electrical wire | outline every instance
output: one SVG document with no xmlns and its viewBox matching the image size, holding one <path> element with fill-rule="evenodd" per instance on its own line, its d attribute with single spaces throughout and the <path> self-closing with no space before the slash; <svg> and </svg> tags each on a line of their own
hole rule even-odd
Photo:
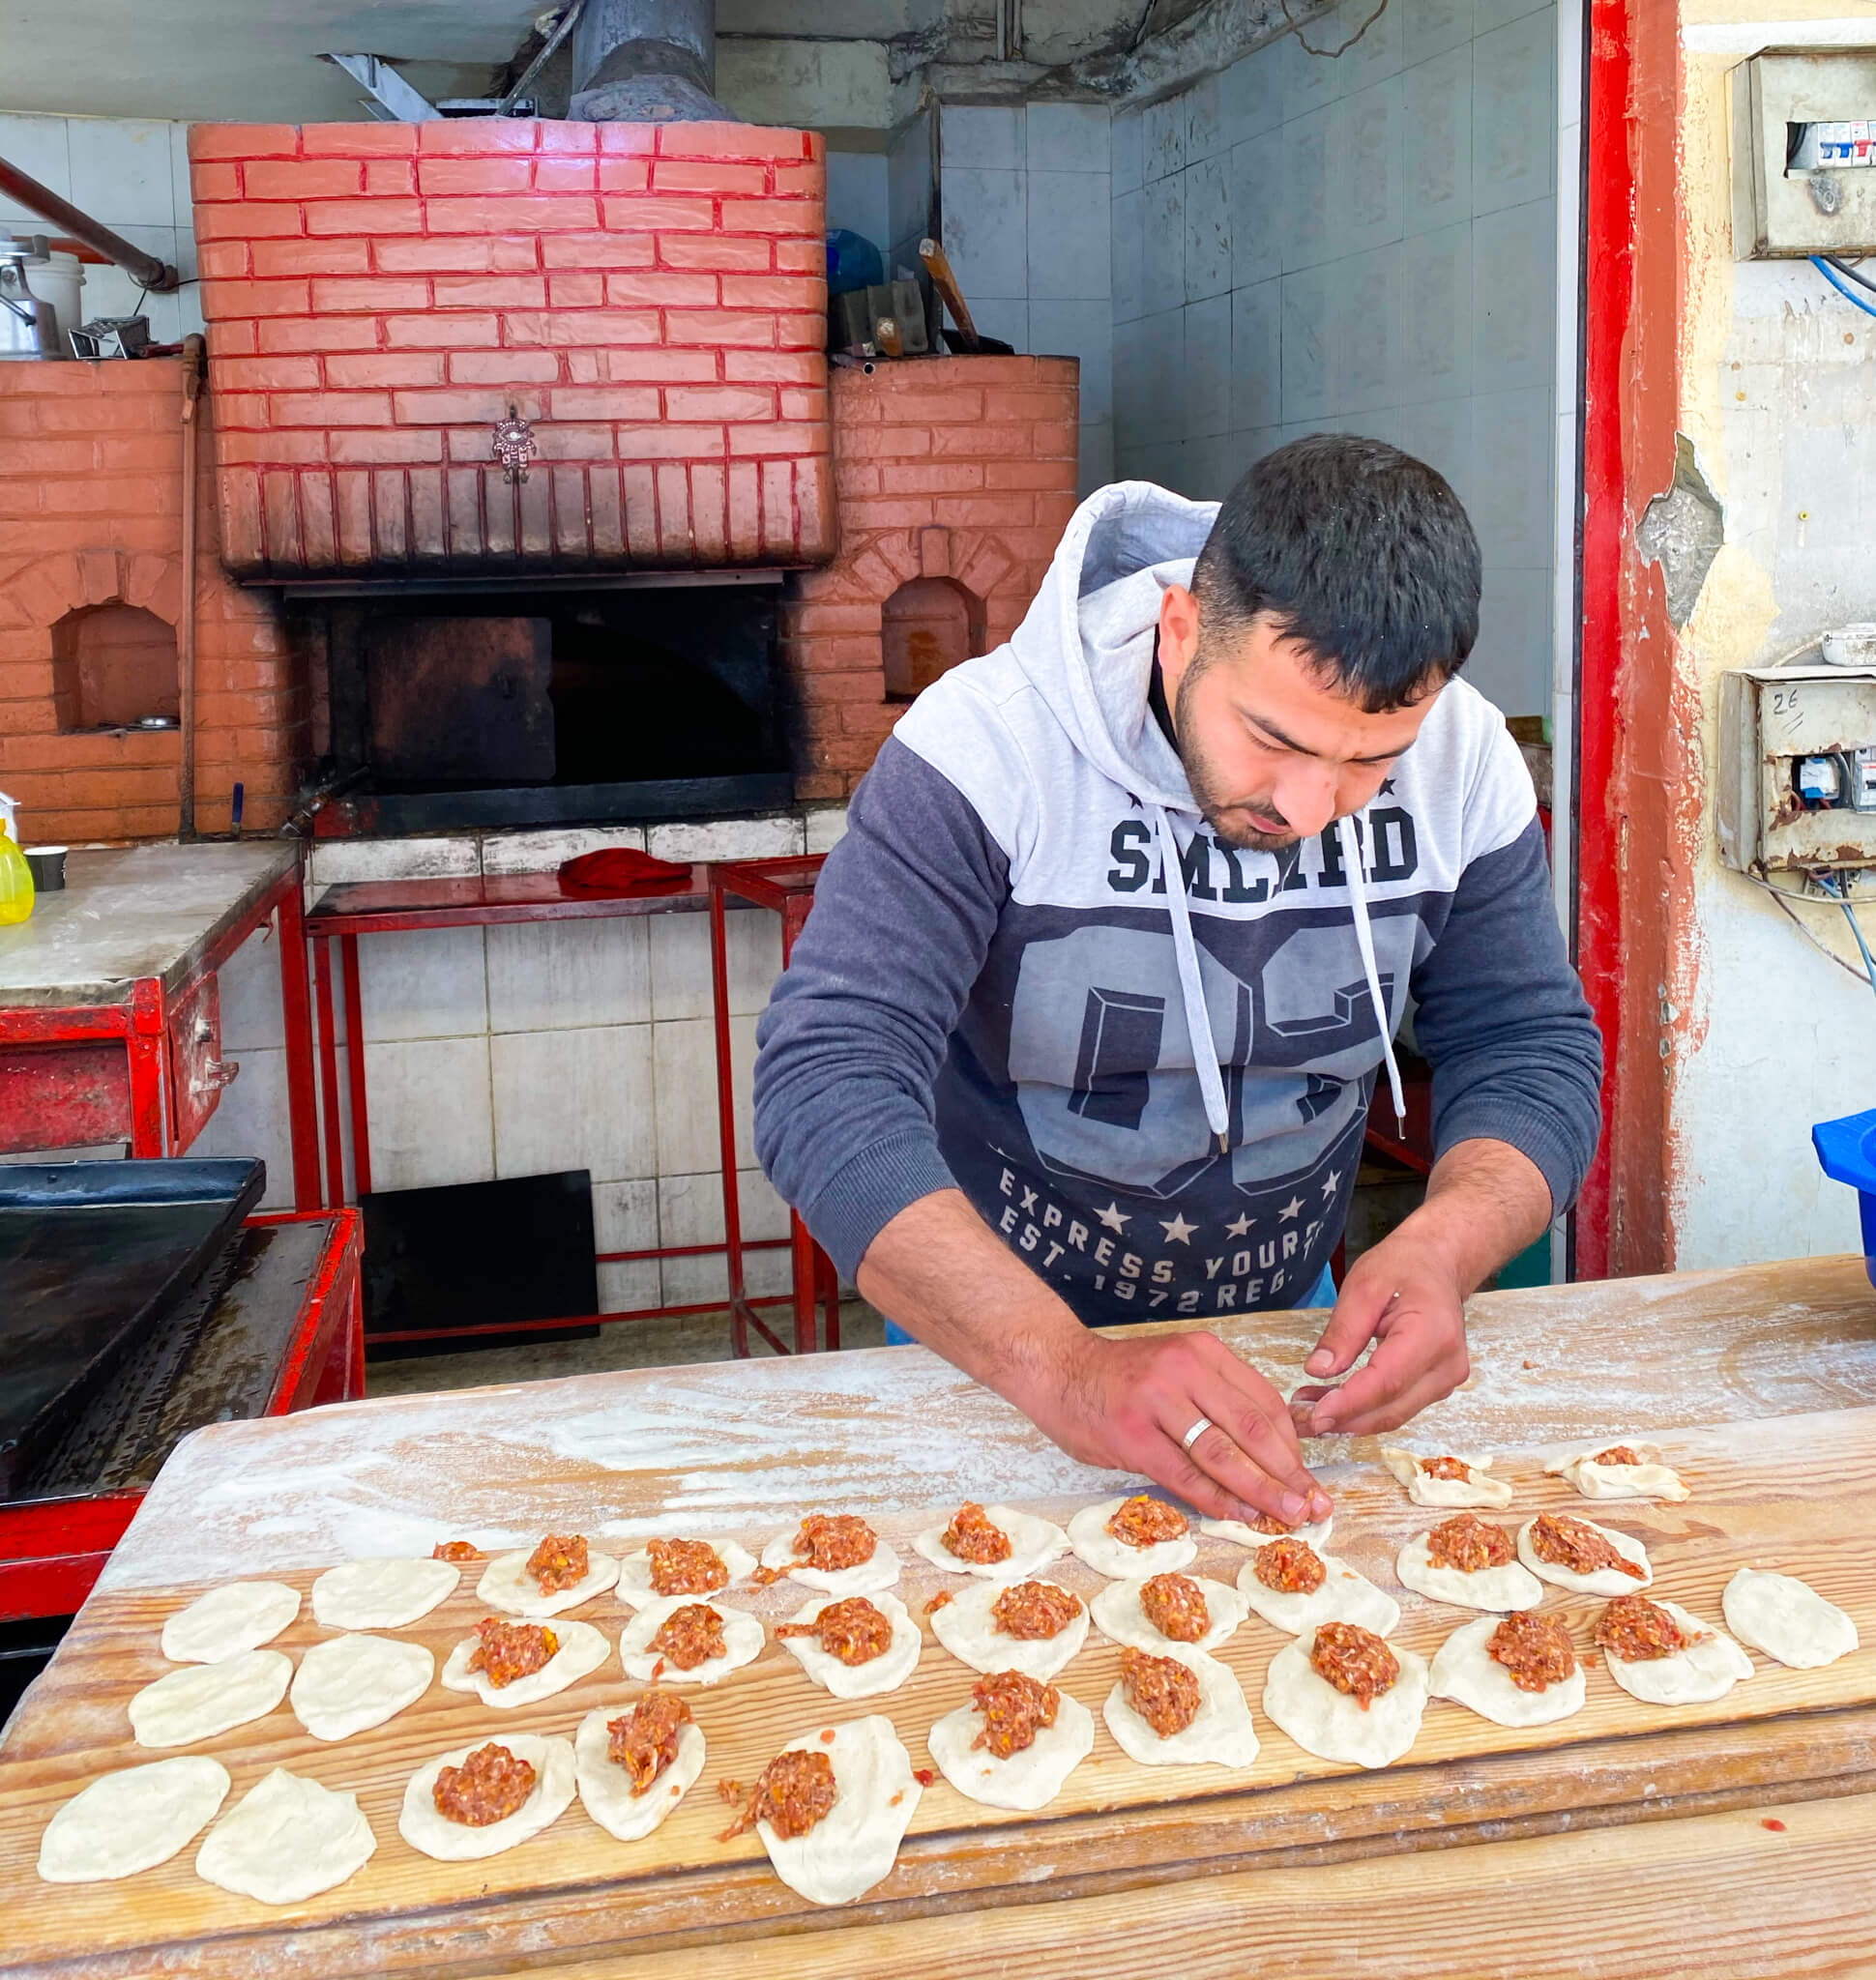
<svg viewBox="0 0 1876 1980">
<path fill-rule="evenodd" d="M 1865 987 L 1876 987 L 1876 979 L 1868 976 L 1823 942 L 1794 912 L 1790 904 L 1792 900 L 1808 900 L 1810 896 L 1778 887 L 1756 873 L 1745 872 L 1742 876 L 1772 896 L 1774 902 L 1802 936 L 1822 955 Z M 1837 904 L 1848 907 L 1839 895 Z M 1857 931 L 1861 945 L 1861 928 Z"/>
<path fill-rule="evenodd" d="M 1839 257 L 1831 255 L 1817 257 L 1827 263 L 1840 275 L 1872 293 L 1876 293 L 1876 281 L 1861 274 L 1858 265 L 1847 263 Z"/>
<path fill-rule="evenodd" d="M 1865 978 L 1872 992 L 1876 994 L 1876 959 L 1873 959 L 1849 898 L 1839 888 L 1832 875 L 1821 874 L 1816 876 L 1818 884 L 1839 906 L 1849 923 L 1864 965 Z"/>
<path fill-rule="evenodd" d="M 1872 317 L 1876 317 L 1876 304 L 1866 301 L 1845 284 L 1832 265 L 1822 256 L 1809 256 L 1811 263 L 1840 296 L 1854 306 Z"/>
</svg>

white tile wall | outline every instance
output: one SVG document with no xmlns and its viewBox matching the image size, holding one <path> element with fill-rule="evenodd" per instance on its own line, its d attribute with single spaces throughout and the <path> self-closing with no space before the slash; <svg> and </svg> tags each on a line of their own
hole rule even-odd
<svg viewBox="0 0 1876 1980">
<path fill-rule="evenodd" d="M 829 150 L 826 159 L 826 208 L 828 228 L 848 228 L 873 243 L 885 256 L 892 245 L 888 161 L 884 152 L 856 153 Z"/>
<path fill-rule="evenodd" d="M 653 1090 L 654 1028 L 648 1024 L 616 1024 L 600 1027 L 496 1034 L 486 1041 L 493 1092 L 495 1173 L 506 1178 L 585 1167 L 596 1180 L 641 1179 L 658 1174 Z"/>
</svg>

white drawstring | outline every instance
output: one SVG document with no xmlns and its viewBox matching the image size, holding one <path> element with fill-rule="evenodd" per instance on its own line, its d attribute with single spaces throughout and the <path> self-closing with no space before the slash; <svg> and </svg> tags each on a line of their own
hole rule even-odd
<svg viewBox="0 0 1876 1980">
<path fill-rule="evenodd" d="M 1153 805 L 1186 1016 L 1207 1119 L 1222 1154 L 1229 1151 L 1227 1102 L 1222 1076 L 1217 1062 L 1185 888 L 1185 879 L 1176 838 L 1165 808 Z"/>
<path fill-rule="evenodd" d="M 1393 1108 L 1404 1141 L 1406 1137 L 1403 1089 L 1392 1044 L 1392 1023 L 1381 990 L 1363 886 L 1361 846 L 1354 816 L 1342 816 L 1336 824 L 1347 881 L 1358 946 L 1382 1041 Z"/>
</svg>

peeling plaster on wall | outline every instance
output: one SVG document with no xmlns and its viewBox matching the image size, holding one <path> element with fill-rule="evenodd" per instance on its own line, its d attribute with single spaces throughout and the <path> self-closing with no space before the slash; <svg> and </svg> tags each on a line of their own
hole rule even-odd
<svg viewBox="0 0 1876 1980">
<path fill-rule="evenodd" d="M 1648 504 L 1635 536 L 1644 561 L 1661 566 L 1666 586 L 1669 616 L 1677 629 L 1685 627 L 1692 616 L 1707 576 L 1724 539 L 1724 512 L 1700 471 L 1691 444 L 1685 434 L 1677 434 L 1675 476 L 1669 487 Z"/>
</svg>

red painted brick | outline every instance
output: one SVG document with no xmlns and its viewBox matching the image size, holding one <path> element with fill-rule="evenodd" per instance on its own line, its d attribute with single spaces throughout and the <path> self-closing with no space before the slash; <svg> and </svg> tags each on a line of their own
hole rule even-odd
<svg viewBox="0 0 1876 1980">
<path fill-rule="evenodd" d="M 605 277 L 606 302 L 613 306 L 714 307 L 718 302 L 718 277 L 710 273 L 653 271 L 610 274 Z"/>
<path fill-rule="evenodd" d="M 537 434 L 540 459 L 576 462 L 608 461 L 613 452 L 613 432 L 609 425 L 567 423 L 555 419 L 542 423 Z M 486 458 L 489 451 L 487 429 L 484 425 L 471 430 L 467 437 L 472 443 L 479 433 L 482 441 L 480 453 L 467 450 L 476 458 Z"/>
<path fill-rule="evenodd" d="M 365 191 L 371 196 L 409 196 L 417 190 L 414 163 L 409 159 L 385 159 L 366 161 L 365 165 Z"/>
<path fill-rule="evenodd" d="M 591 157 L 537 157 L 533 170 L 533 188 L 538 191 L 545 193 L 590 193 L 599 189 L 597 160 Z"/>
<path fill-rule="evenodd" d="M 309 284 L 305 280 L 265 281 L 215 279 L 201 283 L 203 313 L 218 319 L 247 317 L 304 316 L 309 309 Z"/>
<path fill-rule="evenodd" d="M 644 461 L 691 458 L 720 458 L 725 451 L 724 428 L 715 425 L 684 426 L 666 422 L 651 425 L 619 427 L 616 438 L 620 457 Z"/>
<path fill-rule="evenodd" d="M 756 234 L 812 236 L 818 244 L 825 230 L 825 208 L 823 200 L 766 198 L 757 200 L 725 198 L 721 204 L 721 225 L 726 232 Z"/>
<path fill-rule="evenodd" d="M 541 308 L 547 301 L 545 281 L 540 274 L 480 277 L 435 277 L 431 282 L 434 305 L 440 308 Z"/>
<path fill-rule="evenodd" d="M 418 189 L 424 196 L 500 194 L 526 192 L 531 189 L 534 167 L 533 157 L 509 154 L 424 157 L 418 162 Z"/>
<path fill-rule="evenodd" d="M 667 309 L 663 317 L 666 341 L 678 345 L 699 344 L 769 347 L 776 342 L 776 319 L 764 312 Z"/>
<path fill-rule="evenodd" d="M 242 278 L 252 273 L 251 250 L 248 242 L 236 240 L 207 242 L 198 246 L 197 256 L 198 273 L 204 277 Z"/>
<path fill-rule="evenodd" d="M 672 233 L 712 231 L 716 224 L 716 207 L 710 199 L 649 195 L 607 195 L 601 202 L 604 227 L 613 231 Z"/>
<path fill-rule="evenodd" d="M 542 266 L 540 238 L 532 234 L 497 236 L 490 243 L 489 270 L 496 274 L 534 273 Z"/>
<path fill-rule="evenodd" d="M 500 388 L 484 390 L 402 392 L 394 394 L 395 419 L 400 426 L 476 424 L 486 426 L 504 416 L 509 404 L 513 403 L 522 417 L 534 420 L 543 418 L 540 394 L 536 389 Z"/>
<path fill-rule="evenodd" d="M 365 312 L 423 309 L 430 301 L 428 280 L 421 277 L 379 277 L 361 278 L 316 277 L 311 281 L 311 309 L 316 314 Z"/>
<path fill-rule="evenodd" d="M 419 151 L 425 154 L 462 154 L 484 157 L 532 151 L 536 148 L 535 123 L 528 119 L 473 118 L 460 120 L 441 119 L 417 126 Z"/>
<path fill-rule="evenodd" d="M 769 381 L 785 384 L 806 384 L 825 386 L 827 371 L 825 357 L 821 352 L 786 351 L 730 350 L 724 353 L 724 376 L 732 382 Z"/>
<path fill-rule="evenodd" d="M 653 160 L 647 155 L 632 156 L 608 156 L 598 159 L 598 189 L 603 192 L 628 193 L 645 193 L 650 189 Z"/>
<path fill-rule="evenodd" d="M 470 237 L 427 238 L 399 237 L 369 243 L 373 265 L 379 272 L 387 274 L 444 273 L 453 274 L 486 274 L 491 266 L 494 242 Z"/>
<path fill-rule="evenodd" d="M 658 259 L 665 267 L 702 269 L 748 273 L 767 272 L 775 266 L 776 244 L 765 238 L 718 235 L 677 235 L 664 236 L 658 241 Z"/>
<path fill-rule="evenodd" d="M 535 125 L 539 151 L 544 154 L 591 154 L 598 151 L 601 127 L 586 121 L 540 119 Z"/>
<path fill-rule="evenodd" d="M 490 233 L 526 228 L 546 231 L 569 231 L 593 228 L 599 224 L 598 203 L 590 197 L 525 194 L 511 196 L 427 199 L 425 204 L 430 233 Z"/>
<path fill-rule="evenodd" d="M 260 429 L 269 426 L 269 393 L 242 393 L 223 390 L 217 394 L 216 415 L 220 428 L 226 430 L 238 428 Z M 21 462 L 22 467 L 31 466 L 29 460 Z M 99 465 L 106 464 L 100 458 Z"/>
<path fill-rule="evenodd" d="M 932 453 L 953 457 L 987 458 L 999 455 L 1024 457 L 1032 452 L 1030 429 L 1023 425 L 1000 426 L 977 424 L 935 426 L 929 434 Z"/>
<path fill-rule="evenodd" d="M 1078 425 L 1069 421 L 1053 423 L 1038 420 L 1031 430 L 1032 447 L 1037 457 L 1051 455 L 1072 460 L 1077 456 L 1079 444 Z"/>
<path fill-rule="evenodd" d="M 1070 391 L 992 389 L 983 395 L 984 417 L 992 421 L 1011 422 L 1021 420 L 1065 421 L 1075 417 L 1077 395 Z"/>
<path fill-rule="evenodd" d="M 976 462 L 942 463 L 923 461 L 910 464 L 889 464 L 883 467 L 881 488 L 884 495 L 957 493 L 980 490 L 983 487 L 983 464 Z M 1019 520 L 1026 524 L 1033 519 L 1026 505 Z"/>
<path fill-rule="evenodd" d="M 778 164 L 774 174 L 774 191 L 780 196 L 793 196 L 821 199 L 825 196 L 826 172 L 824 162 L 795 164 Z"/>
<path fill-rule="evenodd" d="M 747 306 L 789 311 L 825 311 L 827 301 L 825 278 L 795 276 L 723 276 L 721 301 L 728 307 Z"/>
<path fill-rule="evenodd" d="M 291 125 L 273 125 L 196 123 L 189 128 L 188 145 L 191 160 L 205 160 L 296 157 L 299 153 L 300 129 Z"/>
<path fill-rule="evenodd" d="M 751 387 L 672 387 L 665 391 L 665 416 L 673 421 L 773 422 L 777 411 L 774 392 Z"/>
<path fill-rule="evenodd" d="M 491 313 L 452 312 L 447 314 L 395 315 L 383 319 L 384 341 L 392 347 L 432 347 L 462 348 L 480 345 L 492 346 L 497 342 L 497 318 Z"/>
<path fill-rule="evenodd" d="M 661 416 L 657 387 L 612 387 L 593 388 L 561 387 L 552 393 L 552 416 L 555 420 L 654 422 Z"/>
<path fill-rule="evenodd" d="M 799 456 L 826 452 L 830 440 L 825 428 L 810 424 L 796 424 L 776 422 L 762 424 L 732 427 L 730 451 L 734 454 L 744 456 L 769 455 Z"/>
<path fill-rule="evenodd" d="M 550 270 L 572 270 L 584 273 L 619 268 L 650 268 L 656 260 L 656 242 L 652 236 L 633 234 L 580 234 L 543 236 L 540 243 L 543 266 Z"/>
<path fill-rule="evenodd" d="M 704 383 L 717 381 L 718 373 L 718 354 L 709 349 L 670 349 L 656 344 L 627 347 L 610 347 L 601 354 L 605 376 L 614 383 Z"/>
<path fill-rule="evenodd" d="M 738 195 L 761 195 L 768 190 L 769 168 L 765 164 L 749 162 L 727 162 L 718 160 L 673 158 L 660 155 L 653 165 L 651 181 L 654 191 Z"/>
<path fill-rule="evenodd" d="M 783 388 L 778 394 L 778 414 L 783 421 L 824 422 L 829 419 L 829 399 L 825 389 Z"/>
<path fill-rule="evenodd" d="M 353 196 L 364 189 L 362 164 L 346 159 L 301 160 L 286 161 L 252 160 L 243 166 L 244 189 L 249 200 L 303 200 Z"/>
<path fill-rule="evenodd" d="M 660 125 L 621 122 L 608 122 L 598 127 L 600 134 L 600 149 L 602 155 L 626 155 L 652 154 L 658 147 Z"/>
<path fill-rule="evenodd" d="M 337 155 L 369 158 L 412 154 L 417 148 L 417 126 L 405 123 L 350 123 L 307 125 L 302 131 L 302 149 L 307 156 Z"/>
<path fill-rule="evenodd" d="M 444 377 L 444 355 L 439 352 L 373 352 L 351 355 L 335 353 L 324 359 L 325 383 L 334 388 L 375 391 L 441 385 Z"/>
<path fill-rule="evenodd" d="M 341 238 L 256 240 L 248 248 L 252 275 L 261 277 L 278 277 L 302 275 L 365 275 L 370 272 L 370 246 L 364 239 Z M 204 274 L 214 273 L 204 265 Z"/>
<path fill-rule="evenodd" d="M 777 272 L 825 276 L 826 269 L 824 242 L 819 239 L 787 238 L 777 240 L 774 245 L 774 264 Z"/>
<path fill-rule="evenodd" d="M 273 396 L 273 424 L 285 427 L 318 427 L 360 426 L 389 423 L 392 416 L 392 399 L 382 392 L 327 392 L 311 393 L 278 393 Z"/>
<path fill-rule="evenodd" d="M 503 341 L 505 345 L 544 344 L 554 348 L 601 347 L 609 345 L 655 344 L 660 339 L 657 312 L 591 311 L 508 312 L 503 319 Z"/>
<path fill-rule="evenodd" d="M 558 356 L 552 351 L 540 349 L 504 350 L 450 353 L 448 363 L 450 382 L 459 385 L 495 385 L 556 382 L 561 371 Z"/>
<path fill-rule="evenodd" d="M 193 216 L 194 229 L 198 242 L 231 239 L 247 239 L 296 236 L 304 231 L 301 207 L 294 204 L 239 201 L 195 204 Z"/>
<path fill-rule="evenodd" d="M 818 312 L 813 314 L 781 314 L 777 317 L 777 342 L 779 347 L 822 353 L 825 347 L 828 322 L 825 313 Z"/>
<path fill-rule="evenodd" d="M 418 235 L 424 233 L 424 205 L 414 198 L 372 198 L 312 202 L 307 209 L 307 232 L 315 235 L 358 235 L 375 239 L 389 235 Z"/>
<path fill-rule="evenodd" d="M 287 358 L 229 358 L 218 362 L 214 375 L 215 396 L 213 403 L 219 416 L 222 393 L 229 392 L 318 389 L 322 382 L 319 358 L 310 356 Z"/>
<path fill-rule="evenodd" d="M 717 122 L 690 122 L 657 126 L 659 156 L 719 159 L 800 160 L 814 155 L 812 148 L 819 138 L 800 130 Z"/>
<path fill-rule="evenodd" d="M 239 165 L 233 161 L 214 162 L 205 160 L 191 165 L 191 197 L 196 202 L 240 199 L 243 191 Z"/>
<path fill-rule="evenodd" d="M 269 319 L 258 325 L 258 350 L 267 353 L 355 350 L 377 348 L 381 325 L 376 317 L 361 315 L 351 317 Z M 211 360 L 212 375 L 216 353 L 211 331 Z"/>
<path fill-rule="evenodd" d="M 598 274 L 574 274 L 555 272 L 546 277 L 547 300 L 555 308 L 602 307 L 606 299 L 606 277 Z"/>
<path fill-rule="evenodd" d="M 443 453 L 442 435 L 433 429 L 410 428 L 394 429 L 388 426 L 333 432 L 329 450 L 334 463 L 351 465 L 383 465 L 440 461 Z"/>
</svg>

